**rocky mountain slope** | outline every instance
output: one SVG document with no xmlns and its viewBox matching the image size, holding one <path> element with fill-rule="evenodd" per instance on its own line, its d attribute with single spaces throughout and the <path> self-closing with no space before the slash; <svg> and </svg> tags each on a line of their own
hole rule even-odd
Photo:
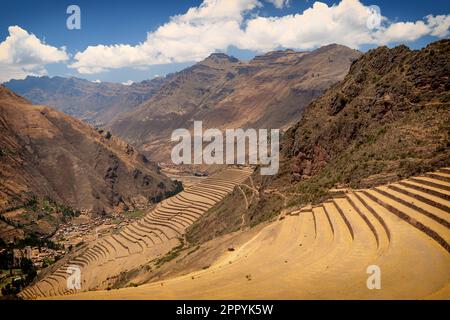
<svg viewBox="0 0 450 320">
<path fill-rule="evenodd" d="M 243 62 L 223 54 L 213 54 L 203 61 L 172 76 L 155 95 L 134 110 L 119 117 L 112 125 L 112 131 L 143 150 L 156 156 L 158 160 L 166 160 L 170 154 L 170 144 L 167 143 L 173 130 L 179 128 L 193 129 L 193 120 L 203 120 L 205 128 L 277 128 L 286 127 L 299 117 L 306 106 L 333 84 L 343 79 L 353 61 L 360 56 L 359 52 L 340 45 L 330 45 L 311 52 L 278 51 L 259 56 L 248 62 Z"/>
<path fill-rule="evenodd" d="M 96 83 L 86 80 L 75 78 L 51 77 L 34 77 L 30 76 L 23 80 L 14 80 L 4 83 L 5 86 L 14 92 L 26 98 L 35 104 L 51 106 L 65 113 L 88 122 L 95 123 L 100 125 L 108 123 L 117 116 L 123 113 L 130 111 L 136 106 L 149 99 L 161 86 L 165 80 L 164 78 L 158 78 L 129 85 L 125 85 L 117 83 Z"/>
<path fill-rule="evenodd" d="M 332 88 L 308 107 L 300 121 L 285 135 L 283 149 L 286 162 L 284 168 L 290 179 L 294 181 L 309 181 L 300 184 L 298 192 L 320 192 L 341 184 L 357 187 L 365 187 L 388 182 L 445 166 L 450 165 L 450 142 L 449 138 L 450 126 L 450 40 L 443 40 L 432 44 L 419 51 L 413 51 L 403 45 L 392 49 L 381 47 L 368 52 L 352 65 L 349 73 L 342 82 Z"/>
<path fill-rule="evenodd" d="M 4 87 L 0 85 L 0 210 L 4 211 L 22 205 L 34 198 L 45 198 L 78 210 L 89 210 L 95 213 L 109 212 L 117 208 L 125 209 L 148 204 L 175 192 L 179 186 L 159 172 L 159 168 L 128 144 L 112 136 L 109 132 L 97 131 L 86 124 L 49 107 L 32 105 L 25 99 L 16 95 Z"/>
</svg>

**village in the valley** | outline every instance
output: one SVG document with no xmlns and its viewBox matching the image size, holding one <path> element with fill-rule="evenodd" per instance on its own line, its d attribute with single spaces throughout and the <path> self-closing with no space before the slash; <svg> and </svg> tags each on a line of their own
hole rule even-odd
<svg viewBox="0 0 450 320">
<path fill-rule="evenodd" d="M 49 240 L 50 246 L 46 245 L 26 246 L 22 249 L 16 248 L 9 251 L 11 255 L 8 265 L 0 269 L 0 283 L 6 284 L 12 281 L 18 281 L 24 277 L 22 268 L 24 259 L 31 261 L 34 268 L 37 272 L 47 267 L 60 259 L 73 248 L 89 242 L 109 234 L 116 232 L 128 224 L 141 217 L 144 212 L 140 210 L 136 210 L 131 212 L 119 213 L 113 215 L 103 216 L 89 217 L 86 212 L 66 223 L 62 224 Z M 0 255 L 6 255 L 9 249 L 0 249 Z"/>
</svg>

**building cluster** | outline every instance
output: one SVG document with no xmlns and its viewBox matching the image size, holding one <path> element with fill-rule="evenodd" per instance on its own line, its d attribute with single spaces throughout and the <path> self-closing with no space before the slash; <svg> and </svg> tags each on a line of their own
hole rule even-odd
<svg viewBox="0 0 450 320">
<path fill-rule="evenodd" d="M 93 241 L 103 235 L 119 229 L 128 224 L 133 222 L 137 218 L 127 217 L 122 214 L 118 215 L 93 217 L 88 219 L 82 223 L 77 222 L 73 220 L 67 223 L 61 225 L 52 237 L 52 240 L 57 243 L 63 245 L 66 250 L 69 250 L 71 246 L 75 246 L 81 242 L 88 242 Z"/>
<path fill-rule="evenodd" d="M 13 265 L 18 268 L 20 267 L 22 259 L 28 259 L 32 261 L 36 268 L 42 268 L 46 266 L 46 264 L 51 263 L 57 260 L 63 256 L 67 252 L 64 250 L 56 250 L 44 247 L 35 247 L 27 246 L 23 249 L 13 249 Z"/>
<path fill-rule="evenodd" d="M 86 219 L 85 223 L 78 223 L 73 220 L 67 223 L 61 225 L 54 235 L 53 234 L 52 240 L 58 243 L 63 244 L 65 248 L 76 245 L 80 242 L 92 240 L 99 236 L 99 233 L 102 233 L 114 226 L 114 218 L 109 216 L 99 216 Z"/>
</svg>

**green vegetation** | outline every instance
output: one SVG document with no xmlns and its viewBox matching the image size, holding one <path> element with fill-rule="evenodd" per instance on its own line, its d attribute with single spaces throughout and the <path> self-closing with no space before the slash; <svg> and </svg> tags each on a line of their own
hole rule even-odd
<svg viewBox="0 0 450 320">
<path fill-rule="evenodd" d="M 50 249 L 57 250 L 62 249 L 62 246 L 56 243 L 55 243 L 49 239 L 44 238 L 40 238 L 33 234 L 29 234 L 23 239 L 17 240 L 13 245 L 12 243 L 11 247 L 22 249 L 26 247 L 26 246 L 35 247 L 45 247 Z"/>
<path fill-rule="evenodd" d="M 440 109 L 430 107 L 408 115 L 393 124 L 386 124 L 367 129 L 359 135 L 341 152 L 331 159 L 315 174 L 308 180 L 303 180 L 294 185 L 292 189 L 297 195 L 288 202 L 290 206 L 321 202 L 328 197 L 328 190 L 339 186 L 355 188 L 365 188 L 383 184 L 421 174 L 448 165 L 450 160 L 448 135 L 449 129 L 448 120 L 442 117 Z"/>
<path fill-rule="evenodd" d="M 159 193 L 154 197 L 151 199 L 153 203 L 158 203 L 165 199 L 173 196 L 179 193 L 184 190 L 184 188 L 182 182 L 177 180 L 172 181 L 175 185 L 175 189 L 172 191 L 167 191 L 163 193 Z M 165 187 L 163 183 L 162 182 L 157 186 L 161 189 L 164 189 Z"/>
<path fill-rule="evenodd" d="M 11 208 L 0 214 L 0 220 L 15 228 L 23 231 L 25 238 L 21 240 L 17 240 L 14 245 L 21 247 L 28 245 L 35 246 L 54 248 L 54 244 L 46 240 L 58 227 L 61 223 L 65 223 L 69 220 L 80 215 L 80 211 L 72 209 L 68 206 L 55 203 L 48 199 L 32 197 L 25 201 L 24 200 L 22 205 Z M 23 198 L 27 198 L 24 194 Z M 39 223 L 43 221 L 46 223 Z"/>
<path fill-rule="evenodd" d="M 114 284 L 110 287 L 107 288 L 107 290 L 116 289 L 122 288 L 128 286 L 132 287 L 136 287 L 140 284 L 133 283 L 135 282 L 130 282 L 130 280 L 136 277 L 139 273 L 139 268 L 136 268 L 130 271 L 122 272 L 121 272 L 117 278 L 115 279 Z"/>
<path fill-rule="evenodd" d="M 157 259 L 156 258 L 155 265 L 157 267 L 159 267 L 164 264 L 174 259 L 179 256 L 180 252 L 183 250 L 184 246 L 184 241 L 181 239 L 180 238 L 181 242 L 180 245 L 179 245 L 174 248 L 167 254 L 161 258 Z"/>
<path fill-rule="evenodd" d="M 15 297 L 21 290 L 32 282 L 37 275 L 37 271 L 33 264 L 31 260 L 26 258 L 22 258 L 20 262 L 19 268 L 15 268 L 13 256 L 10 250 L 0 254 L 0 268 L 2 271 L 0 275 L 0 280 L 1 292 L 3 296 L 11 297 Z M 2 277 L 1 275 L 6 274 Z"/>
<path fill-rule="evenodd" d="M 28 213 L 49 214 L 57 213 L 61 213 L 64 218 L 72 218 L 77 217 L 82 213 L 78 210 L 76 210 L 67 205 L 59 204 L 47 198 L 43 198 L 39 199 L 35 197 L 32 197 L 26 201 L 26 202 L 19 206 L 9 208 L 4 212 L 11 212 L 20 209 L 25 209 Z M 26 198 L 26 196 L 23 197 Z"/>
<path fill-rule="evenodd" d="M 203 216 L 187 229 L 185 237 L 190 244 L 200 244 L 219 236 L 237 231 L 242 228 L 253 227 L 278 215 L 282 211 L 284 199 L 279 194 L 275 193 L 263 194 L 254 194 L 250 186 L 246 187 L 241 187 L 245 195 L 249 206 L 247 209 L 243 193 L 237 188 L 229 195 L 206 212 Z"/>
<path fill-rule="evenodd" d="M 253 227 L 278 215 L 279 215 L 283 208 L 283 199 L 280 195 L 276 194 L 269 194 L 267 195 L 261 196 L 259 201 L 252 204 L 246 213 L 247 219 L 249 222 L 250 227 Z"/>
<path fill-rule="evenodd" d="M 56 250 L 61 249 L 62 247 L 48 239 L 40 238 L 33 234 L 29 234 L 23 239 L 16 240 L 15 242 L 7 243 L 0 239 L 0 248 L 2 251 L 0 254 L 0 270 L 3 270 L 0 274 L 0 283 L 1 291 L 3 296 L 13 297 L 25 287 L 30 284 L 37 275 L 37 271 L 30 259 L 25 258 L 21 258 L 18 266 L 14 258 L 13 253 L 14 248 L 23 250 L 26 246 L 35 247 L 44 247 Z M 53 260 L 46 259 L 44 262 L 44 267 L 53 263 Z"/>
<path fill-rule="evenodd" d="M 302 205 L 321 201 L 328 196 L 329 189 L 350 187 L 355 188 L 365 188 L 387 183 L 450 165 L 449 141 L 450 123 L 448 85 L 448 41 L 432 43 L 428 48 L 418 52 L 413 52 L 404 47 L 392 49 L 382 48 L 370 51 L 355 62 L 350 72 L 344 80 L 331 88 L 322 96 L 308 106 L 299 122 L 284 134 L 282 150 L 284 155 L 283 184 L 278 176 L 273 179 L 277 187 L 286 187 L 288 193 L 296 194 L 289 201 L 289 205 Z"/>
<path fill-rule="evenodd" d="M 56 261 L 53 260 L 48 258 L 44 258 L 43 262 L 43 266 L 41 267 L 45 268 L 51 265 Z"/>
<path fill-rule="evenodd" d="M 20 223 L 14 221 L 10 219 L 9 219 L 3 215 L 1 213 L 0 216 L 0 220 L 11 226 L 12 226 L 16 228 L 23 228 L 23 225 Z"/>
<path fill-rule="evenodd" d="M 145 214 L 145 212 L 141 210 L 137 209 L 136 210 L 124 212 L 124 215 L 128 218 L 140 218 L 144 216 Z"/>
</svg>

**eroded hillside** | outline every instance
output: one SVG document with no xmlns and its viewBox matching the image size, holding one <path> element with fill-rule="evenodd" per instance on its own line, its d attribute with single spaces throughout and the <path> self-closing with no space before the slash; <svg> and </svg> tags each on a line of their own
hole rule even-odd
<svg viewBox="0 0 450 320">
<path fill-rule="evenodd" d="M 159 168 L 129 145 L 105 131 L 97 131 L 83 123 L 48 107 L 32 105 L 27 101 L 1 86 L 0 91 L 0 207 L 2 212 L 26 205 L 31 199 L 44 198 L 69 207 L 94 213 L 107 213 L 116 209 L 125 210 L 141 206 L 143 207 L 174 193 L 179 189 L 178 185 L 159 172 Z"/>
</svg>

